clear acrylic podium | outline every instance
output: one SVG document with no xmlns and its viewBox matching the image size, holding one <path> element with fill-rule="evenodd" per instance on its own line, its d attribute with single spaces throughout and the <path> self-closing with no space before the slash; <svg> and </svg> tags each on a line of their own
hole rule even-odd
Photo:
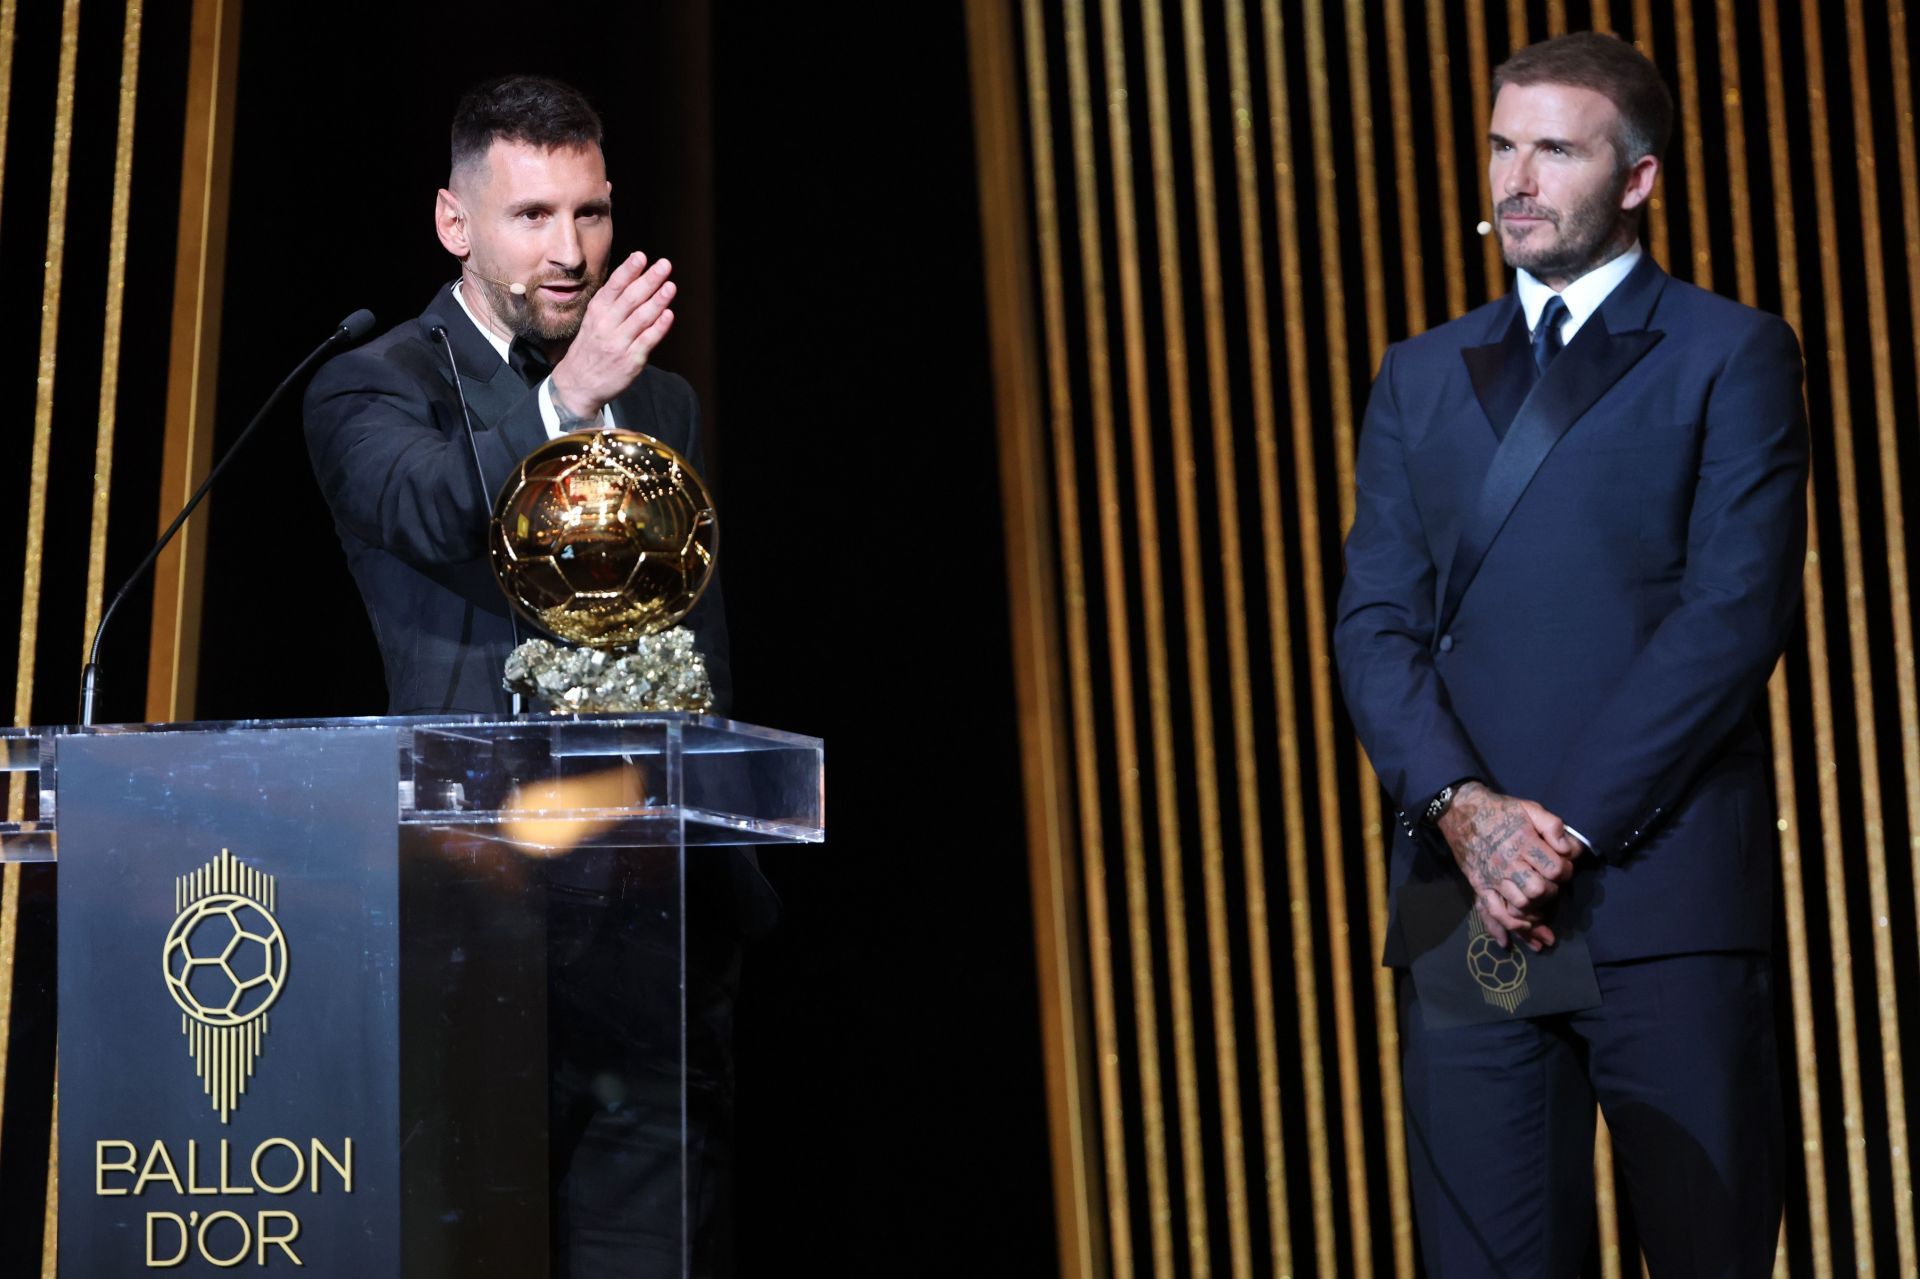
<svg viewBox="0 0 1920 1279">
<path fill-rule="evenodd" d="M 11 795 L 26 794 L 22 819 L 0 825 L 0 859 L 58 863 L 59 1249 L 63 1273 L 89 1276 L 165 1268 L 186 1276 L 262 1268 L 371 1277 L 544 1276 L 559 1256 L 571 1275 L 685 1275 L 691 1258 L 708 1092 L 719 1087 L 706 1017 L 737 937 L 774 910 L 751 846 L 824 840 L 822 742 L 702 715 L 425 717 L 0 731 Z"/>
</svg>

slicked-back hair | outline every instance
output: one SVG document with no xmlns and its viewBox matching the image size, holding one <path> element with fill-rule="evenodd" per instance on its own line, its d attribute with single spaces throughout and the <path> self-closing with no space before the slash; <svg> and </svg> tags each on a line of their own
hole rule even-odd
<svg viewBox="0 0 1920 1279">
<path fill-rule="evenodd" d="M 494 141 L 501 140 L 549 149 L 596 146 L 602 143 L 602 121 L 583 94 L 568 84 L 552 78 L 530 75 L 510 75 L 479 84 L 463 95 L 454 114 L 451 131 L 451 170 L 456 174 L 464 167 L 483 162 Z"/>
<path fill-rule="evenodd" d="M 1621 170 L 1645 155 L 1662 158 L 1670 136 L 1674 111 L 1672 98 L 1655 65 L 1633 46 L 1613 36 L 1595 32 L 1570 33 L 1523 48 L 1494 70 L 1491 89 L 1496 96 L 1503 85 L 1561 84 L 1584 88 L 1604 94 L 1616 107 L 1621 121 L 1613 139 Z"/>
</svg>

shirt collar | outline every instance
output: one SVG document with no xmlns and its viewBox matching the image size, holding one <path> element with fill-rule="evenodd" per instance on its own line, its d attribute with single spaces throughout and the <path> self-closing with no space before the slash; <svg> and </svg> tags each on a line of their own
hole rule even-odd
<svg viewBox="0 0 1920 1279">
<path fill-rule="evenodd" d="M 452 288 L 453 296 L 463 312 L 498 353 L 503 362 L 508 361 L 511 339 L 501 336 L 479 318 L 465 300 L 461 287 L 461 281 L 456 280 Z"/>
<path fill-rule="evenodd" d="M 1606 263 L 1582 275 L 1558 293 L 1569 311 L 1561 329 L 1563 341 L 1570 341 L 1576 332 L 1632 270 L 1644 254 L 1637 239 L 1623 252 Z M 1537 326 L 1541 312 L 1555 291 L 1523 268 L 1516 271 L 1517 289 L 1529 332 Z"/>
</svg>

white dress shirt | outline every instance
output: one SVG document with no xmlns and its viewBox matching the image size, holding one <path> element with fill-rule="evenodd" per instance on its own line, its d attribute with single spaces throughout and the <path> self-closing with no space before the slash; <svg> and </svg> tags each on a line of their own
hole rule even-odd
<svg viewBox="0 0 1920 1279">
<path fill-rule="evenodd" d="M 1584 323 L 1627 276 L 1644 254 L 1636 239 L 1626 250 L 1616 257 L 1576 279 L 1558 293 L 1568 308 L 1560 329 L 1562 345 L 1570 343 Z M 1529 333 L 1535 329 L 1547 301 L 1556 292 L 1525 269 L 1516 269 L 1517 290 Z"/>
<path fill-rule="evenodd" d="M 1636 239 L 1625 251 L 1601 266 L 1583 274 L 1558 293 L 1568 310 L 1560 325 L 1561 345 L 1569 344 L 1585 322 L 1632 270 L 1644 253 Z M 1536 328 L 1548 300 L 1556 292 L 1528 271 L 1516 268 L 1516 285 L 1529 333 Z M 1591 841 L 1570 825 L 1565 829 L 1591 851 Z"/>
</svg>

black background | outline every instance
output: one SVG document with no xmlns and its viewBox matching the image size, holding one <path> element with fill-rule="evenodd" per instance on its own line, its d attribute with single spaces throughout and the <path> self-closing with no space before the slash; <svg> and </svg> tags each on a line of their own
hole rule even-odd
<svg viewBox="0 0 1920 1279">
<path fill-rule="evenodd" d="M 583 88 L 605 117 L 617 247 L 675 259 L 679 321 L 657 362 L 691 377 L 708 410 L 708 455 L 721 513 L 738 717 L 827 739 L 830 843 L 764 857 L 787 908 L 779 931 L 749 952 L 739 1010 L 738 1248 L 741 1273 L 1045 1274 L 1054 1268 L 1053 1224 L 963 29 L 961 6 L 543 5 L 352 0 L 321 6 L 250 4 L 242 21 L 216 441 L 227 444 L 283 374 L 352 309 L 371 307 L 384 329 L 417 313 L 453 271 L 431 230 L 432 195 L 445 178 L 447 119 L 464 87 L 509 70 L 555 74 Z M 197 716 L 206 719 L 379 713 L 385 700 L 374 642 L 310 472 L 292 403 L 251 444 L 202 515 L 210 532 Z M 109 579 L 130 570 L 154 530 L 188 14 L 184 0 L 147 5 Z M 69 721 L 77 685 L 77 608 L 85 567 L 85 485 L 97 393 L 100 266 L 73 256 L 63 346 L 52 510 L 34 720 Z M 71 240 L 104 242 L 114 112 L 118 11 L 91 5 L 83 33 Z M 51 1034 L 16 1033 L 0 1174 L 6 1237 L 37 1238 L 45 1119 L 18 1103 L 51 1080 Z M 115 622 L 99 719 L 141 719 L 148 590 L 138 590 Z M 6 178 L 45 189 L 47 117 L 16 112 Z M 50 84 L 54 17 L 22 15 L 19 95 Z M 0 273 L 26 284 L 45 231 L 17 213 L 9 200 Z M 16 305 L 3 358 L 30 414 L 34 316 Z M 31 875 L 22 946 L 51 942 L 51 877 Z M 27 981 L 18 1011 L 51 1014 L 50 995 Z"/>
</svg>

